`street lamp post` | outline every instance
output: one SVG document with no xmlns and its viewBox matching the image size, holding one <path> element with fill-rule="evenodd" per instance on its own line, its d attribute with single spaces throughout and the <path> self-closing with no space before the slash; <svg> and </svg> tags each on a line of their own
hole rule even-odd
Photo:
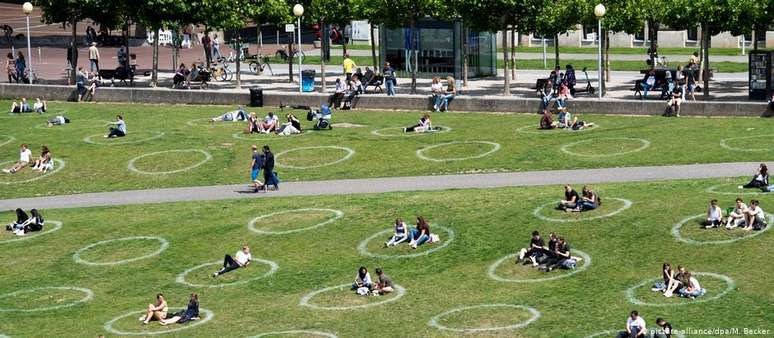
<svg viewBox="0 0 774 338">
<path fill-rule="evenodd" d="M 304 12 L 304 7 L 300 4 L 296 4 L 293 8 L 293 14 L 297 17 L 298 31 L 298 40 L 297 51 L 299 68 L 298 72 L 299 84 L 299 92 L 303 92 L 302 73 L 301 66 L 302 68 L 301 52 L 301 17 Z"/>
<path fill-rule="evenodd" d="M 595 16 L 598 18 L 598 68 L 598 97 L 601 99 L 603 95 L 602 81 L 603 79 L 602 56 L 602 19 L 606 12 L 606 8 L 603 4 L 599 4 L 595 6 L 594 11 Z"/>
<path fill-rule="evenodd" d="M 31 85 L 33 81 L 32 55 L 31 53 L 30 30 L 30 15 L 33 11 L 33 5 L 29 2 L 25 2 L 22 7 L 23 13 L 25 14 L 26 18 L 27 42 L 28 51 L 27 58 L 27 67 L 29 70 L 29 81 Z"/>
</svg>

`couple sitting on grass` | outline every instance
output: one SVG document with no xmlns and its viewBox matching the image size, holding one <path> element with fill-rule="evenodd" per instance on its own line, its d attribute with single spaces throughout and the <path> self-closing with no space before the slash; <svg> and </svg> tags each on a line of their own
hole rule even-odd
<svg viewBox="0 0 774 338">
<path fill-rule="evenodd" d="M 765 216 L 765 212 L 760 208 L 758 200 L 750 200 L 749 206 L 745 204 L 741 198 L 737 198 L 734 207 L 727 209 L 725 220 L 723 216 L 723 210 L 719 207 L 716 199 L 711 200 L 706 216 L 706 220 L 702 224 L 705 229 L 718 228 L 724 223 L 726 229 L 733 229 L 738 227 L 746 231 L 753 230 L 764 230 L 767 226 Z"/>
<path fill-rule="evenodd" d="M 186 309 L 170 315 L 168 315 L 168 305 L 162 293 L 156 295 L 156 302 L 148 305 L 146 314 L 139 317 L 139 321 L 141 321 L 143 325 L 147 325 L 151 321 L 158 321 L 160 325 L 167 325 L 175 323 L 182 324 L 199 319 L 199 307 L 198 296 L 196 293 L 192 293 Z"/>
<path fill-rule="evenodd" d="M 394 234 L 384 243 L 384 247 L 396 246 L 401 243 L 406 242 L 414 249 L 421 245 L 426 243 L 430 244 L 435 243 L 440 241 L 440 237 L 435 234 L 431 234 L 429 225 L 423 217 L 419 216 L 417 218 L 416 229 L 409 229 L 405 222 L 403 222 L 401 218 L 396 218 L 394 225 Z"/>
<path fill-rule="evenodd" d="M 533 231 L 531 240 L 528 248 L 523 248 L 520 250 L 516 264 L 521 263 L 525 265 L 530 264 L 534 267 L 538 267 L 542 271 L 549 272 L 557 268 L 574 269 L 579 261 L 583 258 L 571 256 L 570 247 L 563 237 L 558 237 L 554 231 L 549 234 L 549 239 L 548 246 L 546 246 L 538 231 Z"/>
<path fill-rule="evenodd" d="M 431 117 L 429 113 L 425 113 L 419 120 L 418 123 L 412 126 L 403 128 L 403 132 L 424 133 L 438 131 L 441 129 L 432 126 Z"/>
<path fill-rule="evenodd" d="M 702 288 L 697 279 L 688 271 L 682 266 L 677 266 L 677 271 L 674 272 L 669 262 L 665 262 L 662 267 L 662 275 L 663 281 L 656 282 L 651 291 L 658 292 L 662 292 L 665 297 L 672 297 L 675 292 L 679 296 L 692 299 L 702 296 L 706 293 L 706 290 Z"/>
<path fill-rule="evenodd" d="M 381 268 L 376 269 L 377 278 L 378 278 L 376 283 L 373 282 L 369 273 L 366 267 L 362 266 L 358 269 L 355 281 L 352 285 L 352 290 L 356 291 L 357 294 L 362 296 L 371 295 L 377 296 L 386 294 L 394 291 L 394 285 L 390 277 L 385 274 Z"/>
<path fill-rule="evenodd" d="M 11 223 L 6 226 L 6 231 L 11 231 L 18 236 L 23 236 L 31 232 L 41 231 L 44 225 L 44 219 L 37 209 L 31 209 L 30 211 L 31 217 L 26 214 L 20 207 L 15 210 L 16 216 L 16 221 Z"/>
<path fill-rule="evenodd" d="M 258 120 L 255 113 L 251 113 L 247 118 L 248 125 L 244 131 L 245 134 L 260 133 L 266 134 L 273 133 L 280 135 L 286 135 L 302 133 L 302 127 L 299 119 L 294 114 L 286 114 L 287 122 L 281 124 L 278 122 L 278 118 L 273 112 L 269 112 L 267 116 L 265 116 L 263 120 Z"/>
<path fill-rule="evenodd" d="M 33 171 L 44 173 L 53 169 L 53 162 L 51 153 L 47 146 L 43 145 L 41 150 L 41 154 L 39 158 L 35 159 L 32 168 Z M 6 173 L 14 174 L 27 167 L 32 161 L 32 153 L 26 144 L 22 144 L 20 147 L 20 154 L 19 161 L 10 168 L 2 170 Z"/>
<path fill-rule="evenodd" d="M 538 129 L 547 130 L 558 128 L 570 131 L 576 131 L 591 127 L 595 123 L 579 120 L 577 116 L 573 117 L 566 107 L 558 107 L 559 112 L 557 116 L 557 121 L 554 121 L 550 109 L 546 108 L 543 109 L 543 114 L 540 120 Z"/>
<path fill-rule="evenodd" d="M 558 204 L 557 209 L 566 211 L 567 212 L 582 212 L 597 209 L 601 204 L 601 199 L 589 186 L 583 186 L 582 193 L 580 196 L 570 185 L 565 185 L 565 198 Z"/>
<path fill-rule="evenodd" d="M 616 337 L 619 338 L 644 338 L 648 337 L 657 338 L 673 338 L 673 329 L 671 324 L 662 318 L 656 318 L 656 324 L 658 328 L 649 334 L 645 321 L 639 314 L 637 310 L 631 312 L 627 318 L 625 330 L 618 333 Z"/>
</svg>

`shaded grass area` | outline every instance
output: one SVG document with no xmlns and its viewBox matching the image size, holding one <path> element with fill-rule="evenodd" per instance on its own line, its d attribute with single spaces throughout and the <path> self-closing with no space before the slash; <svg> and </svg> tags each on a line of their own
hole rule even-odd
<svg viewBox="0 0 774 338">
<path fill-rule="evenodd" d="M 45 176 L 26 170 L 14 175 L 0 173 L 0 194 L 5 198 L 104 191 L 244 183 L 249 181 L 250 146 L 269 144 L 276 154 L 301 147 L 320 146 L 350 147 L 356 153 L 349 159 L 333 165 L 307 169 L 277 167 L 282 181 L 288 181 L 515 171 L 749 161 L 764 161 L 772 158 L 774 151 L 765 141 L 770 133 L 772 121 L 758 118 L 696 118 L 668 119 L 657 117 L 638 117 L 586 115 L 579 118 L 599 124 L 598 128 L 580 132 L 539 132 L 530 128 L 539 122 L 536 115 L 438 113 L 433 116 L 434 124 L 452 127 L 451 132 L 409 137 L 385 137 L 372 134 L 372 130 L 391 127 L 398 128 L 415 124 L 421 114 L 416 112 L 334 112 L 334 123 L 346 122 L 364 126 L 353 128 L 338 128 L 288 137 L 241 134 L 244 123 L 228 122 L 210 124 L 206 119 L 234 107 L 198 106 L 101 104 L 79 104 L 50 102 L 50 112 L 44 115 L 0 116 L 0 137 L 15 137 L 13 141 L 0 146 L 0 162 L 7 166 L 18 159 L 18 144 L 28 143 L 36 157 L 42 145 L 48 145 L 55 159 L 62 159 L 66 165 L 58 171 Z M 205 150 L 213 159 L 190 170 L 169 174 L 144 175 L 128 170 L 130 159 L 154 152 L 190 149 Z M 421 160 L 415 153 L 422 148 L 454 141 L 483 141 L 500 143 L 501 149 L 483 158 L 441 162 Z M 135 164 L 136 169 L 153 172 L 172 171 L 192 166 L 205 159 L 202 154 L 194 152 L 168 152 L 139 159 Z M 305 167 L 330 163 L 348 154 L 335 148 L 292 152 L 277 157 L 278 164 Z M 490 150 L 491 146 L 483 144 L 458 145 L 431 148 L 425 153 L 437 159 L 474 157 Z M 117 113 L 124 113 L 129 132 L 127 138 L 107 141 L 100 136 L 107 130 L 98 121 L 111 119 Z M 640 152 L 604 157 L 575 156 L 561 151 L 563 144 L 586 141 L 570 148 L 574 152 L 587 155 L 604 155 L 641 145 L 637 142 L 622 141 L 616 144 L 606 138 L 623 138 L 647 139 L 651 145 Z M 67 115 L 73 122 L 65 127 L 39 128 L 47 119 L 59 114 Z M 720 148 L 720 139 L 750 136 L 725 142 L 734 148 L 755 145 L 755 153 Z M 95 142 L 107 142 L 112 145 L 97 145 L 83 142 L 90 135 Z M 255 109 L 262 115 L 275 108 Z M 304 126 L 311 127 L 311 122 L 303 121 Z"/>
<path fill-rule="evenodd" d="M 172 307 L 184 306 L 190 292 L 198 292 L 202 307 L 215 312 L 213 321 L 170 335 L 177 337 L 250 336 L 264 332 L 302 329 L 332 332 L 341 337 L 360 337 L 376 332 L 389 337 L 421 336 L 450 337 L 459 334 L 435 329 L 426 324 L 432 317 L 454 308 L 482 304 L 517 304 L 535 307 L 543 315 L 527 328 L 492 332 L 484 336 L 511 337 L 580 337 L 613 328 L 622 328 L 628 312 L 636 308 L 651 326 L 657 316 L 665 318 L 677 329 L 719 327 L 772 329 L 774 294 L 769 278 L 774 271 L 768 259 L 770 232 L 727 245 L 690 245 L 676 241 L 670 234 L 672 226 L 686 217 L 704 212 L 708 200 L 717 197 L 724 208 L 731 205 L 735 196 L 706 193 L 709 186 L 743 181 L 739 179 L 613 184 L 594 186 L 603 199 L 624 198 L 634 201 L 632 207 L 611 218 L 569 223 L 543 221 L 531 215 L 535 208 L 562 198 L 561 186 L 347 196 L 228 201 L 43 211 L 49 220 L 64 221 L 62 230 L 20 242 L 0 244 L 0 261 L 14 263 L 0 265 L 0 295 L 32 287 L 71 286 L 91 288 L 94 300 L 66 309 L 31 313 L 3 312 L 2 331 L 9 336 L 85 337 L 104 333 L 103 324 L 117 316 L 145 308 L 157 292 L 163 292 Z M 511 283 L 494 281 L 486 276 L 489 265 L 527 245 L 532 230 L 555 231 L 574 247 L 588 253 L 593 261 L 589 269 L 559 280 L 540 283 Z M 388 228 L 395 216 L 411 221 L 417 215 L 426 216 L 431 223 L 454 229 L 456 237 L 447 247 L 424 256 L 404 259 L 362 257 L 356 248 L 363 239 Z M 313 291 L 350 282 L 361 264 L 373 271 L 378 266 L 408 291 L 404 299 L 360 310 L 327 311 L 298 306 L 302 297 Z M 626 300 L 624 290 L 644 280 L 658 278 L 663 261 L 686 266 L 690 271 L 716 272 L 734 279 L 736 286 L 721 299 L 695 304 L 685 298 L 664 298 L 649 290 L 650 284 L 634 291 L 638 300 L 673 305 L 663 307 L 635 305 Z M 251 245 L 253 257 L 271 260 L 279 264 L 276 274 L 244 284 L 219 288 L 189 287 L 174 282 L 180 272 L 202 263 L 220 261 L 225 253 L 232 254 L 243 244 Z M 107 267 L 91 267 L 73 263 L 73 252 L 96 241 L 130 236 L 162 236 L 171 242 L 168 250 L 153 258 Z M 280 236 L 259 235 L 248 231 L 246 224 L 256 216 L 297 208 L 336 208 L 346 213 L 342 219 L 313 230 Z M 446 315 L 439 322 L 453 328 L 504 326 L 525 320 L 529 315 L 517 309 L 481 309 Z M 78 292 L 44 292 L 0 300 L 0 308 L 61 305 L 81 296 Z M 268 266 L 255 261 L 250 267 L 232 272 L 219 281 L 207 276 L 218 266 L 205 267 L 189 274 L 188 282 L 208 284 L 239 281 L 263 275 Z M 344 288 L 323 293 L 311 299 L 312 304 L 332 306 L 361 305 L 384 300 L 393 296 L 361 298 Z M 290 218 L 272 217 L 277 229 L 289 229 L 317 221 L 320 215 L 309 213 Z M 124 330 L 156 332 L 163 329 L 154 323 L 145 330 L 137 321 L 138 313 L 114 324 Z M 710 297 L 725 287 L 724 283 L 709 277 L 698 277 Z M 694 240 L 715 239 L 716 229 L 690 232 Z M 543 277 L 567 272 L 555 271 L 547 274 L 529 270 L 510 277 Z M 757 196 L 766 211 L 774 204 L 774 195 Z M 411 331 L 395 330 L 395 323 L 411 319 Z M 8 222 L 13 216 L 5 211 L 0 218 Z M 511 266 L 503 266 L 497 273 L 506 275 Z M 554 216 L 561 212 L 548 209 L 543 214 Z M 403 248 L 382 252 L 400 254 Z M 722 192 L 739 192 L 735 187 Z"/>
</svg>

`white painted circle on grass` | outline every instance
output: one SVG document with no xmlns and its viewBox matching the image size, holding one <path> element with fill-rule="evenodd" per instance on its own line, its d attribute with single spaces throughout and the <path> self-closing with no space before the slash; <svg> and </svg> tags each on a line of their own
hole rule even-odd
<svg viewBox="0 0 774 338">
<path fill-rule="evenodd" d="M 62 222 L 49 220 L 45 223 L 44 227 L 47 230 L 36 232 L 28 233 L 23 236 L 19 236 L 15 238 L 0 241 L 0 244 L 14 242 L 31 239 L 60 230 L 64 224 Z M 53 225 L 53 227 L 49 226 Z"/>
<path fill-rule="evenodd" d="M 260 234 L 273 235 L 281 235 L 305 231 L 310 230 L 327 225 L 343 217 L 344 213 L 343 211 L 334 209 L 314 208 L 299 208 L 301 209 L 296 209 L 280 211 L 267 214 L 256 217 L 248 223 L 248 229 L 253 232 Z M 279 215 L 297 212 L 306 212 L 309 211 L 314 211 L 329 212 L 335 215 L 327 220 L 304 228 L 280 231 L 264 230 L 256 228 L 255 225 L 257 221 L 277 215 Z"/>
<path fill-rule="evenodd" d="M 279 167 L 295 169 L 307 169 L 324 167 L 334 165 L 350 159 L 355 153 L 353 149 L 345 147 L 337 146 L 311 146 L 309 147 L 300 147 L 286 150 L 275 155 L 276 165 Z M 342 150 L 348 153 L 345 156 L 337 160 L 330 162 L 316 165 L 306 166 L 296 166 L 283 164 L 278 160 L 281 156 L 292 152 L 304 150 L 309 150 L 311 149 L 327 149 Z"/>
<path fill-rule="evenodd" d="M 0 135 L 0 139 L 7 139 L 4 141 L 0 142 L 0 147 L 1 147 L 14 141 L 15 139 L 15 137 L 8 135 Z"/>
<path fill-rule="evenodd" d="M 332 338 L 339 338 L 334 334 L 326 332 L 311 330 L 289 330 L 287 331 L 278 331 L 262 333 L 248 338 L 257 338 L 270 336 L 289 335 L 297 335 L 301 334 Z"/>
<path fill-rule="evenodd" d="M 110 122 L 105 120 L 89 119 L 80 119 L 64 125 L 55 125 L 51 127 L 48 127 L 48 122 L 40 124 L 36 124 L 33 128 L 44 130 L 74 130 L 93 129 L 101 127 Z M 98 122 L 98 123 L 87 125 L 80 125 L 80 123 L 85 121 L 94 122 Z M 73 122 L 77 122 L 77 127 Z M 60 128 L 64 126 L 66 128 Z"/>
<path fill-rule="evenodd" d="M 705 216 L 707 214 L 700 214 L 685 218 L 678 223 L 672 228 L 671 232 L 675 240 L 689 244 L 696 245 L 730 244 L 745 239 L 756 237 L 769 230 L 770 225 L 761 230 L 750 230 L 748 235 L 742 237 L 723 240 L 717 240 L 701 241 L 683 237 L 681 233 L 681 228 L 691 220 Z M 722 224 L 720 229 L 706 229 L 706 231 L 745 231 L 737 229 L 729 230 L 723 228 Z M 774 224 L 774 216 L 769 215 L 769 224 Z"/>
<path fill-rule="evenodd" d="M 729 183 L 731 184 L 724 184 L 711 186 L 706 189 L 706 192 L 714 194 L 729 195 L 737 196 L 748 195 L 759 195 L 766 194 L 758 189 L 750 188 L 738 189 L 739 184 Z M 738 192 L 731 192 L 717 191 L 717 189 L 725 185 L 731 185 L 735 188 L 737 188 Z"/>
<path fill-rule="evenodd" d="M 95 296 L 92 290 L 85 288 L 64 286 L 62 287 L 41 287 L 15 291 L 4 295 L 0 295 L 0 299 L 12 297 L 25 294 L 34 294 L 42 290 L 69 290 L 81 292 L 84 296 L 80 299 L 64 304 L 27 309 L 7 308 L 0 308 L 0 312 L 37 312 L 55 310 L 71 307 L 91 300 Z"/>
<path fill-rule="evenodd" d="M 188 269 L 179 274 L 176 278 L 176 282 L 182 284 L 192 287 L 223 288 L 222 287 L 245 284 L 254 281 L 268 277 L 276 272 L 279 268 L 278 264 L 273 261 L 257 258 L 253 258 L 252 262 L 265 264 L 270 266 L 270 270 L 259 276 L 242 280 L 240 280 L 228 283 L 214 284 L 199 284 L 186 281 L 186 276 L 192 272 L 208 266 L 222 266 L 222 262 L 219 261 L 201 264 Z M 231 273 L 237 273 L 236 271 Z"/>
<path fill-rule="evenodd" d="M 314 309 L 325 310 L 350 310 L 359 309 L 382 305 L 396 301 L 405 296 L 406 292 L 405 288 L 397 284 L 394 284 L 394 293 L 391 293 L 386 296 L 379 296 L 382 298 L 388 298 L 381 301 L 366 304 L 349 306 L 322 306 L 311 303 L 311 299 L 317 295 L 323 293 L 333 290 L 337 290 L 342 291 L 351 289 L 351 284 L 344 284 L 316 290 L 303 296 L 299 302 L 299 305 Z M 388 296 L 392 294 L 392 298 Z M 357 296 L 360 297 L 367 297 L 365 296 Z"/>
<path fill-rule="evenodd" d="M 611 337 L 616 338 L 619 333 L 625 331 L 620 329 L 619 330 L 613 329 L 609 330 L 599 332 L 586 336 L 585 338 L 609 337 Z M 685 338 L 685 335 L 679 332 L 673 332 L 673 336 L 677 338 Z M 653 330 L 649 330 L 650 333 Z"/>
<path fill-rule="evenodd" d="M 509 304 L 481 304 L 455 308 L 444 312 L 431 318 L 431 319 L 428 323 L 429 326 L 442 330 L 464 333 L 473 333 L 495 331 L 517 329 L 526 327 L 541 317 L 541 313 L 535 308 L 523 305 Z M 444 317 L 456 313 L 478 308 L 513 308 L 523 310 L 528 312 L 532 315 L 530 318 L 524 321 L 506 326 L 486 327 L 464 328 L 453 328 L 440 324 L 439 321 Z"/>
<path fill-rule="evenodd" d="M 509 254 L 499 259 L 491 265 L 488 270 L 488 277 L 494 280 L 502 282 L 525 283 L 534 283 L 543 282 L 565 278 L 588 269 L 592 261 L 591 257 L 586 252 L 572 248 L 571 253 L 579 256 L 583 258 L 581 266 L 566 273 L 559 274 L 548 277 L 531 279 L 518 279 L 508 278 L 497 275 L 496 271 L 499 266 L 507 262 L 513 262 L 513 258 L 517 258 L 518 254 Z M 557 269 L 557 273 L 565 270 Z"/>
<path fill-rule="evenodd" d="M 205 324 L 214 318 L 214 314 L 211 310 L 200 308 L 199 312 L 202 317 L 201 319 L 190 322 L 185 325 L 179 325 L 167 326 L 168 328 L 164 330 L 145 332 L 134 332 L 117 330 L 113 328 L 114 323 L 128 317 L 135 317 L 144 314 L 146 311 L 136 311 L 127 313 L 114 318 L 104 324 L 103 328 L 106 331 L 116 335 L 141 336 L 146 336 L 157 335 L 181 331 Z"/>
<path fill-rule="evenodd" d="M 122 137 L 108 138 L 104 138 L 104 134 L 96 134 L 88 136 L 83 139 L 84 142 L 96 145 L 100 145 L 109 146 L 131 144 L 139 143 L 160 138 L 166 134 L 163 132 L 159 132 L 155 131 L 153 132 L 147 132 L 153 135 L 148 137 L 136 139 L 132 137 L 135 134 L 130 133 L 126 136 Z M 94 138 L 100 138 L 105 140 L 102 142 L 96 140 L 95 142 Z"/>
<path fill-rule="evenodd" d="M 571 128 L 563 128 L 543 129 L 539 129 L 537 125 L 526 125 L 518 128 L 514 131 L 521 133 L 534 134 L 546 134 L 551 133 L 553 136 L 553 132 L 559 131 L 564 132 L 581 132 L 595 129 L 599 127 L 597 123 L 579 130 L 574 130 Z"/>
<path fill-rule="evenodd" d="M 133 237 L 128 237 L 105 240 L 96 242 L 86 246 L 76 251 L 73 255 L 73 260 L 77 263 L 92 266 L 110 266 L 124 264 L 153 257 L 159 255 L 168 248 L 169 243 L 165 238 L 154 236 L 131 236 Z M 82 253 L 95 247 L 116 242 L 135 241 L 138 240 L 154 240 L 159 242 L 159 248 L 153 252 L 140 256 L 116 261 L 98 262 L 94 262 L 85 260 L 80 257 Z"/>
<path fill-rule="evenodd" d="M 186 122 L 187 125 L 193 127 L 216 127 L 233 126 L 237 126 L 241 124 L 240 122 L 246 123 L 246 120 L 240 121 L 239 120 L 235 121 L 219 121 L 209 122 L 213 120 L 210 118 L 196 118 L 198 119 L 193 119 Z M 199 121 L 204 121 L 208 123 L 204 125 L 198 123 Z"/>
<path fill-rule="evenodd" d="M 491 154 L 498 151 L 501 147 L 500 143 L 485 141 L 454 141 L 450 142 L 441 143 L 424 147 L 416 151 L 416 156 L 424 160 L 437 162 L 458 161 L 482 158 Z M 492 146 L 492 149 L 480 154 L 472 156 L 464 157 L 442 158 L 434 158 L 424 155 L 424 152 L 431 149 L 452 145 L 456 144 L 483 144 Z"/>
<path fill-rule="evenodd" d="M 774 137 L 774 134 L 768 134 L 766 135 L 761 135 L 745 136 L 729 138 L 721 139 L 720 146 L 728 150 L 734 151 L 749 152 L 761 152 L 770 151 L 774 150 L 774 148 L 742 148 L 731 146 L 727 142 L 733 140 L 750 139 L 759 138 L 768 137 L 766 138 Z M 767 144 L 766 142 L 758 143 L 759 144 Z"/>
<path fill-rule="evenodd" d="M 555 206 L 559 202 L 551 202 L 542 205 L 538 207 L 533 211 L 533 215 L 538 218 L 545 221 L 554 222 L 576 222 L 593 220 L 610 217 L 614 216 L 624 211 L 632 206 L 633 202 L 627 199 L 607 197 L 606 200 L 615 200 L 623 202 L 623 206 L 618 209 L 603 215 L 599 215 L 591 217 L 583 218 L 582 217 L 571 219 L 554 218 L 545 216 L 540 212 L 548 206 Z M 582 212 L 574 214 L 584 214 Z"/>
<path fill-rule="evenodd" d="M 442 125 L 438 125 L 434 127 L 441 129 L 436 131 L 417 133 L 418 132 L 402 132 L 403 127 L 390 127 L 372 130 L 371 134 L 378 136 L 387 137 L 407 137 L 423 135 L 432 135 L 436 134 L 447 133 L 453 130 L 452 128 Z M 400 134 L 385 134 L 381 132 L 386 131 L 389 130 L 397 130 L 401 132 Z"/>
<path fill-rule="evenodd" d="M 583 157 L 601 158 L 606 157 L 610 157 L 624 155 L 639 152 L 649 148 L 651 144 L 648 140 L 639 138 L 617 137 L 607 137 L 605 138 L 601 138 L 582 140 L 565 144 L 561 146 L 560 150 L 565 153 L 569 155 Z M 567 149 L 578 145 L 590 143 L 601 140 L 612 140 L 625 141 L 629 140 L 636 141 L 640 142 L 642 144 L 640 147 L 630 150 L 612 153 L 602 154 L 583 154 L 571 151 L 572 150 Z"/>
<path fill-rule="evenodd" d="M 647 279 L 627 289 L 625 292 L 626 297 L 629 302 L 636 305 L 663 307 L 670 306 L 678 306 L 702 303 L 718 299 L 733 291 L 736 285 L 735 281 L 729 277 L 724 275 L 708 272 L 692 272 L 692 276 L 703 276 L 721 280 L 726 283 L 726 288 L 719 293 L 709 296 L 705 295 L 694 299 L 686 299 L 686 301 L 681 303 L 664 303 L 664 304 L 645 302 L 641 301 L 635 297 L 634 293 L 636 289 L 649 285 L 662 280 L 661 278 L 657 278 Z M 675 297 L 679 297 L 676 294 Z"/>
<path fill-rule="evenodd" d="M 207 151 L 199 149 L 181 149 L 179 150 L 172 150 L 160 151 L 144 154 L 133 158 L 128 162 L 127 167 L 129 170 L 138 174 L 147 175 L 167 175 L 186 171 L 194 169 L 213 159 L 212 155 Z M 204 155 L 204 159 L 186 167 L 174 170 L 166 171 L 148 171 L 137 169 L 135 165 L 136 161 L 146 157 L 162 154 L 166 154 L 168 153 L 198 153 Z"/>
<path fill-rule="evenodd" d="M 36 181 L 45 178 L 54 174 L 62 170 L 65 166 L 65 161 L 61 159 L 55 158 L 51 160 L 54 161 L 54 168 L 44 173 L 36 173 L 38 176 L 29 179 L 17 181 L 0 181 L 0 184 L 6 184 L 8 185 L 13 184 L 26 183 Z M 9 164 L 16 163 L 16 161 L 6 161 L 0 163 L 0 167 L 4 167 Z M 18 174 L 0 174 L 0 177 L 4 177 L 1 175 L 9 176 L 7 175 L 13 176 Z M 22 170 L 32 170 L 30 166 L 27 167 Z"/>
<path fill-rule="evenodd" d="M 386 236 L 394 231 L 391 229 L 386 229 L 376 233 L 362 241 L 358 245 L 358 250 L 361 255 L 377 258 L 383 258 L 387 259 L 398 258 L 409 258 L 427 255 L 444 248 L 450 244 L 455 239 L 455 232 L 450 228 L 437 225 L 431 225 L 431 229 L 441 229 L 447 233 L 448 237 L 445 239 L 441 238 L 441 244 L 439 245 L 426 243 L 420 246 L 434 246 L 433 248 L 412 254 L 391 255 L 385 254 L 379 254 L 373 253 L 368 250 L 368 244 L 373 240 L 377 238 Z M 431 233 L 437 232 L 433 230 Z"/>
</svg>

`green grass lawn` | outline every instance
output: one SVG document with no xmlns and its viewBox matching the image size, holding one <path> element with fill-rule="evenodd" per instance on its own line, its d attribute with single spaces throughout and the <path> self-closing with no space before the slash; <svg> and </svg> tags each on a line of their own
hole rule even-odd
<svg viewBox="0 0 774 338">
<path fill-rule="evenodd" d="M 518 304 L 539 310 L 541 316 L 524 328 L 483 333 L 489 337 L 583 337 L 596 332 L 622 328 L 629 311 L 637 309 L 652 327 L 657 316 L 668 319 L 677 329 L 721 327 L 774 329 L 774 289 L 769 278 L 774 271 L 770 262 L 770 231 L 729 244 L 693 245 L 677 241 L 671 234 L 673 226 L 687 217 L 704 213 L 708 199 L 718 198 L 723 208 L 732 205 L 738 179 L 598 185 L 594 187 L 604 200 L 601 209 L 590 214 L 568 215 L 549 207 L 562 196 L 561 186 L 346 196 L 223 201 L 44 211 L 47 221 L 63 221 L 63 229 L 12 243 L 7 232 L 0 233 L 0 292 L 1 334 L 17 337 L 95 337 L 106 333 L 103 324 L 119 316 L 111 327 L 124 332 L 154 333 L 166 329 L 154 323 L 143 328 L 136 318 L 158 292 L 164 293 L 172 308 L 183 307 L 191 291 L 199 294 L 202 308 L 213 312 L 213 320 L 197 326 L 172 326 L 174 337 L 244 337 L 272 331 L 309 330 L 329 332 L 341 337 L 364 337 L 375 333 L 389 337 L 452 337 L 461 333 L 436 329 L 427 324 L 434 316 L 439 325 L 453 329 L 509 326 L 535 317 Z M 539 283 L 518 283 L 493 280 L 488 273 L 493 264 L 527 244 L 532 230 L 555 231 L 592 259 L 586 268 L 571 275 L 562 270 L 545 273 L 506 260 L 491 269 L 500 279 L 559 278 Z M 643 302 L 669 306 L 636 305 L 627 300 L 626 290 L 647 280 L 658 279 L 663 261 L 686 266 L 690 271 L 721 274 L 735 281 L 731 288 L 721 279 L 699 275 L 699 280 L 709 293 L 700 299 L 664 298 L 649 290 L 650 284 L 631 290 L 631 296 Z M 443 241 L 413 250 L 404 247 L 380 248 L 391 220 L 398 216 L 411 221 L 417 214 L 426 216 Z M 381 266 L 405 292 L 405 296 L 360 297 L 340 286 L 352 282 L 358 265 L 374 269 Z M 243 243 L 251 246 L 254 258 L 263 260 L 214 280 L 210 276 L 226 253 L 233 254 Z M 699 230 L 696 218 L 682 226 L 681 236 L 699 241 L 734 239 L 749 235 L 739 230 Z M 118 265 L 91 266 L 75 263 L 73 256 L 77 251 L 82 260 L 104 264 L 153 253 L 163 244 L 158 240 L 115 241 L 100 245 L 94 243 L 134 236 L 161 236 L 170 246 L 159 255 Z M 278 214 L 249 222 L 258 216 L 301 208 L 340 209 L 344 217 L 315 228 L 336 213 L 315 211 Z M 299 305 L 306 294 L 328 287 L 307 301 L 316 307 L 374 306 L 351 310 L 324 310 Z M 633 205 L 612 217 L 583 222 L 585 218 L 612 213 L 624 206 L 613 198 L 629 199 Z M 85 287 L 94 293 L 92 299 L 81 303 L 89 290 L 57 289 L 25 290 L 47 287 Z M 764 210 L 772 210 L 773 195 L 759 195 Z M 483 304 L 510 304 L 497 307 L 480 307 L 461 312 L 446 311 Z M 279 232 L 307 228 L 313 229 L 285 234 L 259 234 L 249 229 Z M 68 306 L 40 312 L 16 312 L 7 310 Z M 539 215 L 571 222 L 545 221 L 532 214 L 540 206 Z M 115 169 L 113 180 L 127 180 L 124 172 Z M 59 185 L 74 184 L 63 173 Z M 721 193 L 707 193 L 706 188 L 717 185 Z M 0 219 L 10 222 L 12 214 L 4 211 Z M 175 282 L 186 269 L 185 284 Z M 372 257 L 409 254 L 406 258 Z M 361 254 L 359 245 L 372 256 Z M 269 261 L 277 264 L 275 273 Z"/>
<path fill-rule="evenodd" d="M 277 156 L 279 174 L 283 181 L 290 181 L 467 173 L 541 170 L 770 160 L 774 154 L 774 147 L 769 147 L 765 141 L 773 121 L 757 118 L 694 118 L 668 119 L 657 117 L 640 117 L 587 115 L 580 118 L 599 124 L 598 128 L 580 132 L 536 131 L 538 116 L 529 114 L 485 114 L 439 113 L 434 115 L 434 124 L 451 128 L 450 132 L 426 135 L 402 134 L 398 128 L 416 123 L 419 112 L 334 112 L 334 122 L 352 124 L 329 131 L 314 132 L 288 137 L 242 134 L 243 123 L 208 123 L 206 119 L 234 107 L 119 104 L 80 104 L 52 102 L 46 115 L 0 116 L 0 161 L 5 168 L 18 159 L 18 144 L 28 143 L 36 157 L 42 144 L 48 145 L 56 159 L 64 161 L 64 166 L 58 163 L 54 172 L 44 175 L 25 170 L 17 174 L 0 174 L 0 193 L 4 198 L 169 187 L 247 183 L 249 179 L 250 144 L 269 144 Z M 129 132 L 125 139 L 103 140 L 104 122 L 120 112 L 125 115 Z M 61 113 L 72 119 L 72 123 L 63 127 L 45 128 L 45 120 Z M 742 152 L 721 148 L 720 141 L 727 138 L 726 145 L 732 148 L 746 148 L 755 143 L 756 152 Z M 440 162 L 419 159 L 417 151 L 426 157 L 436 159 L 479 157 L 472 159 Z M 444 144 L 452 141 L 478 141 L 482 142 Z M 649 146 L 641 151 L 628 153 L 641 147 L 649 141 Z M 375 135 L 374 130 L 380 133 L 398 135 L 392 137 Z M 321 149 L 297 149 L 295 148 L 325 146 Z M 258 109 L 261 114 L 270 108 Z"/>
</svg>

